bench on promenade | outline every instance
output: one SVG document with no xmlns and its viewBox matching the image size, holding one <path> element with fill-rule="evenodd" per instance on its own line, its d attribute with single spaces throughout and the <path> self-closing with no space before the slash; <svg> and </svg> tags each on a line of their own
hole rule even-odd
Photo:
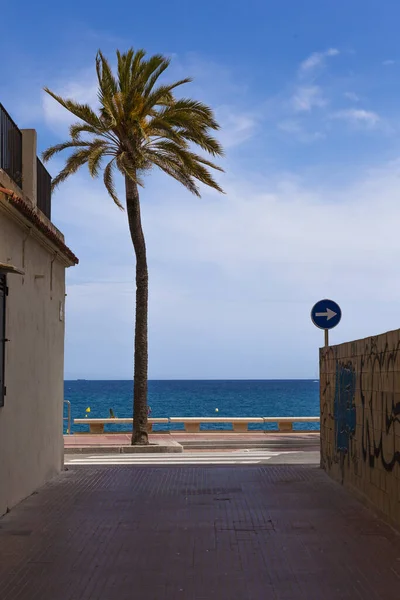
<svg viewBox="0 0 400 600">
<path fill-rule="evenodd" d="M 279 432 L 287 433 L 289 432 L 293 432 L 293 423 L 304 422 L 320 422 L 320 417 L 264 417 L 263 419 L 265 423 L 277 423 Z"/>
<path fill-rule="evenodd" d="M 185 431 L 189 433 L 196 433 L 200 431 L 200 423 L 231 423 L 233 426 L 233 431 L 239 433 L 248 432 L 248 423 L 263 423 L 264 419 L 260 417 L 187 417 L 170 417 L 170 423 L 184 423 Z"/>
<path fill-rule="evenodd" d="M 100 434 L 104 433 L 104 424 L 133 424 L 133 418 L 103 418 L 105 419 L 97 418 L 83 418 L 81 419 L 74 419 L 74 424 L 80 424 L 89 425 L 89 433 Z M 164 423 L 164 424 L 169 422 L 169 418 L 148 418 L 148 432 L 151 432 L 153 429 L 153 424 Z"/>
</svg>

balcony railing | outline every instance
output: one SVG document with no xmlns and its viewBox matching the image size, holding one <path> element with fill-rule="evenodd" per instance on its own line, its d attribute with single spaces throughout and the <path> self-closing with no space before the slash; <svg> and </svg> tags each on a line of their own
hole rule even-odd
<svg viewBox="0 0 400 600">
<path fill-rule="evenodd" d="M 40 210 L 46 215 L 49 220 L 51 219 L 51 177 L 50 175 L 38 157 L 37 160 L 37 205 Z"/>
<path fill-rule="evenodd" d="M 20 187 L 22 187 L 22 133 L 16 125 L 2 105 L 0 103 L 0 168 L 4 170 L 15 182 Z"/>
<path fill-rule="evenodd" d="M 0 168 L 5 171 L 10 178 L 23 190 L 22 163 L 22 141 L 23 137 L 22 133 L 0 102 Z M 36 193 L 38 209 L 51 220 L 51 176 L 40 161 L 36 156 L 37 184 Z M 31 157 L 34 161 L 35 154 Z M 34 194 L 33 190 L 30 191 Z"/>
</svg>

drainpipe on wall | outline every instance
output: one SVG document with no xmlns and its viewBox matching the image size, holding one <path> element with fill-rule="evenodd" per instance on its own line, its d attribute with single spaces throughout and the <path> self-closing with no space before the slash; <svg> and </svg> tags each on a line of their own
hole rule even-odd
<svg viewBox="0 0 400 600">
<path fill-rule="evenodd" d="M 28 230 L 28 232 L 26 236 L 23 240 L 22 245 L 22 267 L 24 270 L 25 266 L 25 251 L 26 243 L 31 234 L 31 227 L 29 227 Z"/>
<path fill-rule="evenodd" d="M 53 282 L 53 264 L 56 259 L 59 253 L 55 252 L 52 261 L 51 259 L 50 274 L 50 297 L 52 300 Z"/>
</svg>

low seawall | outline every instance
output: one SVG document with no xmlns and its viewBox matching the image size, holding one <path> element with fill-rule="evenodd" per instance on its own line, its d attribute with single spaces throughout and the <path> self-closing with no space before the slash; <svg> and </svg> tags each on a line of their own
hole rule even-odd
<svg viewBox="0 0 400 600">
<path fill-rule="evenodd" d="M 320 350 L 321 454 L 321 465 L 331 477 L 359 494 L 400 527 L 400 329 L 385 334 Z"/>
</svg>

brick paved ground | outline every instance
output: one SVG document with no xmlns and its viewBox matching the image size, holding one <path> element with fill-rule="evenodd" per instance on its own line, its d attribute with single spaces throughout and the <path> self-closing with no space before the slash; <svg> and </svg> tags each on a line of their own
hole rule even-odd
<svg viewBox="0 0 400 600">
<path fill-rule="evenodd" d="M 304 466 L 211 467 L 74 467 L 13 510 L 0 521 L 0 600 L 175 600 L 328 600 L 332 599 L 397 600 L 400 596 L 400 539 L 392 530 L 377 519 L 316 467 Z"/>
</svg>

